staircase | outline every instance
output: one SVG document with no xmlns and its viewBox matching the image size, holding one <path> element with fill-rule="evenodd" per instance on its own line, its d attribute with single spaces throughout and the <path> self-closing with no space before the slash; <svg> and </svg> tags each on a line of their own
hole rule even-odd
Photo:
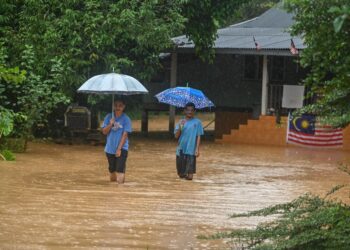
<svg viewBox="0 0 350 250">
<path fill-rule="evenodd" d="M 348 150 L 350 150 L 350 125 L 347 126 L 347 127 L 343 129 L 343 149 Z"/>
<path fill-rule="evenodd" d="M 218 142 L 245 144 L 268 145 L 274 145 L 279 146 L 286 145 L 287 117 L 281 117 L 281 124 L 276 124 L 276 117 L 272 116 L 260 116 L 259 120 L 248 120 L 247 125 L 239 125 L 239 129 L 232 129 L 230 134 L 223 135 L 222 139 L 215 140 Z"/>
</svg>

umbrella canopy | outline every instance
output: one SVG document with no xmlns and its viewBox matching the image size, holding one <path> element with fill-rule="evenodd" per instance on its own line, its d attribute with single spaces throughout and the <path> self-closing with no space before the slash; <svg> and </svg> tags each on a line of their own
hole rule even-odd
<svg viewBox="0 0 350 250">
<path fill-rule="evenodd" d="M 196 89 L 188 87 L 174 87 L 176 88 L 171 88 L 163 91 L 155 96 L 158 100 L 160 102 L 172 105 L 178 107 L 185 107 L 185 105 L 189 102 L 190 102 L 194 103 L 196 108 L 200 109 L 208 107 L 213 107 L 214 105 L 212 101 L 211 101 L 205 96 L 201 90 Z"/>
<path fill-rule="evenodd" d="M 91 78 L 84 83 L 77 91 L 81 93 L 106 94 L 112 94 L 112 117 L 114 117 L 113 106 L 114 108 L 114 94 L 123 95 L 146 94 L 148 93 L 148 90 L 136 79 L 130 76 L 122 74 L 112 73 L 108 73 L 110 74 L 105 74 L 97 75 Z"/>
<path fill-rule="evenodd" d="M 97 75 L 91 78 L 84 83 L 78 90 L 78 92 L 83 93 L 108 94 L 130 95 L 137 94 L 147 94 L 148 90 L 136 79 L 130 76 L 121 74 L 114 73 L 105 74 Z"/>
</svg>

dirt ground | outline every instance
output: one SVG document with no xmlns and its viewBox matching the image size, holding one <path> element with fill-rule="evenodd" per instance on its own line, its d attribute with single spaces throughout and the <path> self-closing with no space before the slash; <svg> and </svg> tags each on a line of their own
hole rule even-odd
<svg viewBox="0 0 350 250">
<path fill-rule="evenodd" d="M 0 249 L 7 249 L 182 249 L 226 249 L 230 247 L 222 240 L 200 240 L 195 237 L 201 234 L 210 234 L 223 229 L 255 226 L 260 220 L 254 218 L 246 219 L 228 219 L 229 214 L 248 211 L 291 200 L 306 192 L 311 192 L 322 195 L 338 184 L 349 184 L 350 176 L 337 169 L 340 162 L 350 162 L 350 152 L 280 147 L 265 147 L 241 145 L 227 145 L 204 141 L 198 161 L 198 172 L 193 181 L 180 180 L 175 173 L 175 154 L 176 142 L 169 139 L 158 140 L 150 138 L 132 138 L 127 165 L 126 184 L 118 185 L 108 181 L 107 163 L 102 146 L 78 145 L 61 145 L 50 143 L 30 143 L 26 153 L 17 154 L 17 162 L 0 162 Z M 349 189 L 343 189 L 333 197 L 349 203 Z"/>
</svg>

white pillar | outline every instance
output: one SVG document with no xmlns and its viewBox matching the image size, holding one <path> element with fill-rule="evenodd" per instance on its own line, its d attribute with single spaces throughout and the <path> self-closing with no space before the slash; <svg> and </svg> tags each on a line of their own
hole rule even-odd
<svg viewBox="0 0 350 250">
<path fill-rule="evenodd" d="M 177 77 L 177 53 L 175 52 L 174 51 L 171 55 L 171 65 L 170 82 L 170 86 L 171 88 L 176 87 Z M 175 107 L 171 106 L 170 105 L 169 112 L 169 132 L 173 134 L 175 122 Z"/>
<path fill-rule="evenodd" d="M 263 63 L 262 80 L 262 89 L 261 106 L 261 115 L 266 115 L 267 108 L 268 94 L 268 74 L 267 59 L 267 55 L 264 55 L 263 58 Z"/>
</svg>

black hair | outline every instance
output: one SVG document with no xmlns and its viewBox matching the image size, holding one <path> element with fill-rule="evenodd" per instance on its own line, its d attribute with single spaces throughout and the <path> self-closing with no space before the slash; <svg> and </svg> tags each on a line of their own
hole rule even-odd
<svg viewBox="0 0 350 250">
<path fill-rule="evenodd" d="M 114 103 L 119 102 L 123 103 L 125 107 L 126 103 L 126 102 L 124 98 L 118 98 L 114 100 Z"/>
<path fill-rule="evenodd" d="M 194 111 L 196 109 L 195 106 L 195 104 L 191 102 L 189 102 L 185 105 L 185 109 L 188 107 L 193 107 Z"/>
</svg>

